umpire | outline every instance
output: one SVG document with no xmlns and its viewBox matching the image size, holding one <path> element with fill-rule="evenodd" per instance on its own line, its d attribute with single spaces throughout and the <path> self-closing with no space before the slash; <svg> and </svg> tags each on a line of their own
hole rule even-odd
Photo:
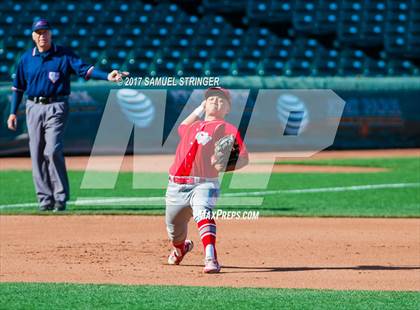
<svg viewBox="0 0 420 310">
<path fill-rule="evenodd" d="M 45 19 L 39 19 L 32 24 L 32 38 L 36 46 L 23 54 L 19 62 L 12 88 L 13 92 L 10 115 L 7 121 L 9 130 L 16 130 L 17 126 L 16 112 L 25 92 L 27 96 L 26 107 L 26 119 L 29 137 L 29 145 L 32 164 L 33 179 L 39 204 L 39 210 L 44 211 L 52 210 L 57 211 L 62 211 L 66 209 L 66 203 L 69 199 L 69 185 L 63 152 L 63 137 L 69 114 L 68 98 L 70 93 L 70 74 L 75 74 L 87 80 L 91 78 L 116 82 L 129 73 L 114 70 L 108 74 L 85 63 L 74 53 L 69 49 L 52 43 L 50 23 Z"/>
</svg>

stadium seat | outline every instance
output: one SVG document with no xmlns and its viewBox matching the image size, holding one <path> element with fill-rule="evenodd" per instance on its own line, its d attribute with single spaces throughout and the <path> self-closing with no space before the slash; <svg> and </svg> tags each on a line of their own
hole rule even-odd
<svg viewBox="0 0 420 310">
<path fill-rule="evenodd" d="M 386 34 L 385 39 L 385 50 L 389 53 L 398 57 L 407 56 L 416 58 L 420 58 L 420 8 L 416 1 L 407 0 L 397 1 L 390 0 L 387 5 L 389 5 L 385 29 Z"/>
<path fill-rule="evenodd" d="M 293 6 L 295 1 L 283 0 L 285 1 L 275 0 L 249 0 L 247 7 L 247 17 L 252 21 L 264 22 L 277 23 L 286 22 L 290 22 L 292 18 Z"/>
<path fill-rule="evenodd" d="M 365 68 L 364 73 L 365 76 L 372 76 L 376 77 L 381 76 L 385 76 L 388 74 L 387 69 L 387 65 L 388 67 L 387 61 L 383 59 L 379 59 L 367 58 L 364 65 Z"/>
<path fill-rule="evenodd" d="M 343 42 L 358 46 L 382 46 L 384 39 L 384 27 L 386 16 L 386 0 L 364 1 L 359 0 L 355 1 L 350 1 L 344 0 L 340 10 L 340 20 L 338 26 L 338 37 L 341 42 Z"/>
<path fill-rule="evenodd" d="M 127 64 L 126 69 L 131 73 L 135 73 L 141 76 L 144 76 L 149 75 L 150 72 L 149 67 L 149 63 L 142 61 L 134 61 L 132 62 Z"/>
<path fill-rule="evenodd" d="M 310 76 L 311 74 L 312 68 L 312 64 L 310 60 L 292 59 L 287 62 L 285 67 L 284 74 L 287 76 Z"/>
<path fill-rule="evenodd" d="M 420 2 L 415 0 L 293 0 L 240 0 L 236 1 L 214 0 L 193 1 L 189 0 L 169 1 L 110 1 L 106 3 L 90 0 L 78 2 L 3 0 L 0 15 L 0 81 L 10 81 L 19 55 L 34 44 L 30 40 L 32 20 L 39 17 L 48 17 L 53 25 L 53 38 L 57 43 L 71 47 L 88 62 L 96 64 L 105 69 L 114 66 L 128 69 L 134 74 L 208 75 L 311 76 L 352 76 L 356 75 L 373 76 L 417 76 L 419 71 L 418 62 L 420 55 Z"/>
<path fill-rule="evenodd" d="M 306 33 L 318 34 L 335 33 L 338 19 L 340 1 L 335 1 L 313 0 L 309 1 L 297 0 L 295 3 L 293 13 L 293 19 L 292 19 L 294 28 L 299 32 Z"/>
<path fill-rule="evenodd" d="M 158 58 L 154 64 L 154 67 L 156 71 L 156 75 L 159 76 L 172 76 L 176 75 L 177 71 L 176 69 L 177 67 L 177 62 L 176 60 L 168 59 Z"/>
<path fill-rule="evenodd" d="M 225 13 L 238 12 L 244 12 L 248 1 L 246 0 L 238 0 L 234 1 L 226 0 L 203 0 L 202 5 L 202 9 L 203 13 L 212 12 L 221 12 Z"/>
<path fill-rule="evenodd" d="M 364 71 L 364 64 L 366 60 L 366 55 L 361 49 L 355 50 L 346 49 L 341 52 L 339 66 L 338 70 L 338 74 L 342 76 L 357 75 L 363 75 Z"/>
<path fill-rule="evenodd" d="M 283 76 L 286 63 L 286 62 L 282 60 L 268 59 L 267 59 L 262 62 L 262 69 L 260 69 L 259 73 L 263 73 L 260 75 L 269 76 Z"/>
<path fill-rule="evenodd" d="M 193 59 L 189 58 L 191 59 L 184 59 L 181 63 L 181 71 L 184 73 L 180 75 L 182 75 L 187 76 L 188 74 L 200 76 L 204 73 L 205 63 L 205 62 L 200 59 Z"/>
<path fill-rule="evenodd" d="M 402 59 L 393 59 L 388 62 L 388 75 L 393 76 L 407 76 L 418 75 L 418 69 L 411 61 Z"/>
<path fill-rule="evenodd" d="M 211 60 L 208 65 L 208 71 L 206 75 L 228 75 L 231 73 L 232 63 L 228 60 L 221 60 L 223 61 L 215 60 Z"/>
<path fill-rule="evenodd" d="M 258 59 L 252 60 L 254 59 L 240 59 L 236 64 L 237 75 L 243 76 L 250 75 L 257 75 L 258 73 L 259 65 L 259 61 Z"/>
<path fill-rule="evenodd" d="M 338 74 L 339 58 L 339 54 L 337 50 L 331 49 L 325 49 L 323 48 L 316 51 L 315 59 L 314 62 L 314 66 L 311 73 L 314 76 L 335 76 Z"/>
</svg>

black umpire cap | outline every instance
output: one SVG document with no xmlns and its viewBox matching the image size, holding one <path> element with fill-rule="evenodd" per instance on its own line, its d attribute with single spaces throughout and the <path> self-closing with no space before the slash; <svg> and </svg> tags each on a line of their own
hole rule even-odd
<svg viewBox="0 0 420 310">
<path fill-rule="evenodd" d="M 50 30 L 51 28 L 51 27 L 47 19 L 42 19 L 44 18 L 35 20 L 32 26 L 32 31 L 35 32 L 39 30 Z"/>
</svg>

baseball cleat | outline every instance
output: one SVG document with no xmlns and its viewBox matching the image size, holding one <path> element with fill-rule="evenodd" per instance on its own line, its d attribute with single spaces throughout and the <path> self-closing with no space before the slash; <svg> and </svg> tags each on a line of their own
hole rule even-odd
<svg viewBox="0 0 420 310">
<path fill-rule="evenodd" d="M 53 212 L 58 212 L 65 211 L 66 209 L 66 204 L 64 203 L 55 203 L 53 210 Z"/>
<path fill-rule="evenodd" d="M 203 272 L 206 273 L 219 273 L 221 269 L 221 267 L 218 262 L 217 259 L 213 259 L 209 258 L 211 259 L 205 259 L 204 263 L 205 265 Z"/>
<path fill-rule="evenodd" d="M 194 245 L 192 241 L 190 240 L 186 240 L 184 243 L 184 251 L 181 256 L 178 256 L 176 251 L 174 248 L 173 251 L 171 253 L 168 258 L 168 264 L 171 265 L 179 265 L 183 259 L 185 255 L 193 249 Z"/>
<path fill-rule="evenodd" d="M 54 207 L 50 205 L 43 205 L 39 206 L 39 211 L 45 212 L 43 211 L 49 211 L 53 210 Z"/>
</svg>

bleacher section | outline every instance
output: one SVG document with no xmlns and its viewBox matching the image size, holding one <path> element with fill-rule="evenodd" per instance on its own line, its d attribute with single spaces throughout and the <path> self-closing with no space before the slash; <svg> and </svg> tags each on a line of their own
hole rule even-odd
<svg viewBox="0 0 420 310">
<path fill-rule="evenodd" d="M 208 75 L 311 76 L 418 76 L 420 56 L 420 1 L 412 0 L 307 0 L 284 1 L 272 0 L 133 1 L 105 1 L 85 0 L 81 2 L 29 1 L 2 0 L 0 15 L 0 81 L 10 81 L 13 77 L 18 57 L 27 49 L 33 46 L 31 39 L 31 25 L 34 18 L 47 17 L 54 26 L 53 36 L 56 43 L 72 47 L 82 58 L 105 69 L 116 69 L 127 70 L 136 75 L 168 75 L 175 76 Z"/>
</svg>

